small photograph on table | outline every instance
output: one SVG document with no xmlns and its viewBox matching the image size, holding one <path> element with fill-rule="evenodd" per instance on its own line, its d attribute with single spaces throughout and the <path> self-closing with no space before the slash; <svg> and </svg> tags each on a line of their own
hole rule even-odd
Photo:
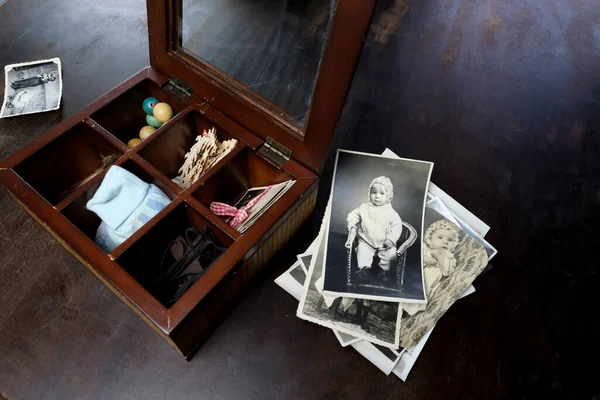
<svg viewBox="0 0 600 400">
<path fill-rule="evenodd" d="M 44 112 L 59 109 L 62 95 L 62 73 L 61 64 L 58 58 L 52 59 L 4 66 L 5 74 L 5 95 L 0 114 L 0 118 Z"/>
</svg>

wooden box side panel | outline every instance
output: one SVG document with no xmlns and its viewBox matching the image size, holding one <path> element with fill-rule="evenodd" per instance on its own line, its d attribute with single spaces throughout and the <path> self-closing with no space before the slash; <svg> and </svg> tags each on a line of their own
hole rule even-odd
<svg viewBox="0 0 600 400">
<path fill-rule="evenodd" d="M 16 196 L 15 196 L 10 192 L 12 196 L 32 218 L 50 234 L 70 253 L 96 277 L 101 282 L 134 312 L 164 340 L 172 347 L 180 353 L 180 350 L 168 335 L 167 335 L 158 328 L 156 324 L 140 311 L 140 309 L 136 306 L 125 296 L 108 280 L 95 268 L 87 261 L 82 257 L 66 242 L 44 222 Z"/>
<path fill-rule="evenodd" d="M 224 279 L 196 307 L 179 327 L 169 335 L 182 354 L 189 359 L 194 353 L 207 339 L 242 297 L 252 280 L 263 268 L 268 262 L 290 239 L 307 219 L 315 208 L 318 190 L 316 189 L 302 201 L 302 202 L 254 253 L 249 259 L 239 264 L 237 268 Z"/>
</svg>

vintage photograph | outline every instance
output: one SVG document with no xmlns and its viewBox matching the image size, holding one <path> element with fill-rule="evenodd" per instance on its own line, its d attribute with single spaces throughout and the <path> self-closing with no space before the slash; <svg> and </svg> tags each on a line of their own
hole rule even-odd
<svg viewBox="0 0 600 400">
<path fill-rule="evenodd" d="M 339 342 L 342 347 L 346 347 L 351 345 L 362 340 L 362 339 L 340 332 L 333 330 L 334 333 Z"/>
<path fill-rule="evenodd" d="M 0 118 L 4 118 L 59 109 L 62 95 L 62 73 L 61 64 L 58 58 L 53 59 L 26 63 L 8 65 L 4 67 L 5 73 L 5 95 L 0 114 Z"/>
<path fill-rule="evenodd" d="M 393 369 L 394 374 L 404 381 L 406 381 L 408 375 L 424 347 L 432 332 L 435 324 L 417 343 L 410 347 L 405 349 L 402 353 L 399 361 Z M 462 298 L 474 293 L 475 289 L 471 284 L 468 289 L 463 293 Z"/>
<path fill-rule="evenodd" d="M 396 365 L 400 360 L 404 353 L 404 349 L 394 350 L 364 341 L 356 342 L 351 346 L 364 357 L 387 375 L 391 373 Z"/>
<path fill-rule="evenodd" d="M 308 273 L 308 268 L 310 264 L 312 258 L 312 254 L 304 253 L 302 254 L 297 255 L 297 257 L 306 273 Z"/>
<path fill-rule="evenodd" d="M 303 269 L 301 265 L 297 265 L 297 266 L 289 271 L 290 276 L 297 282 L 303 287 L 306 279 L 306 274 Z"/>
<path fill-rule="evenodd" d="M 488 264 L 497 253 L 497 250 L 466 223 L 457 216 L 443 203 L 441 199 L 437 197 L 434 197 L 427 202 L 427 207 L 432 208 L 445 217 L 457 225 L 485 248 L 488 258 Z"/>
<path fill-rule="evenodd" d="M 482 237 L 486 235 L 490 229 L 490 226 L 485 223 L 435 184 L 434 182 L 429 182 L 429 191 L 427 197 L 428 201 L 437 196 L 451 212 L 457 217 L 468 224 L 471 227 Z M 381 155 L 392 158 L 401 158 L 388 148 L 387 147 Z"/>
<path fill-rule="evenodd" d="M 296 300 L 300 301 L 303 291 L 306 275 L 299 261 L 297 261 L 284 273 L 275 279 L 275 283 L 287 292 L 293 296 Z M 362 340 L 362 339 L 343 333 L 337 331 L 332 329 L 332 330 L 342 347 L 346 347 L 352 344 Z"/>
<path fill-rule="evenodd" d="M 458 226 L 433 209 L 427 206 L 425 214 L 423 246 L 424 274 L 428 297 L 429 301 L 427 305 L 415 304 L 407 304 L 403 305 L 405 315 L 400 331 L 400 343 L 405 349 L 415 344 L 428 332 L 455 301 L 463 295 L 477 276 L 481 273 L 488 263 L 487 253 L 484 247 Z"/>
<path fill-rule="evenodd" d="M 426 296 L 424 288 L 421 253 L 421 241 L 424 209 L 428 185 L 433 165 L 429 162 L 405 159 L 397 159 L 362 153 L 338 150 L 331 193 L 333 207 L 330 216 L 330 224 L 325 237 L 324 294 L 370 300 L 415 303 L 426 303 Z"/>
<path fill-rule="evenodd" d="M 304 284 L 306 278 L 306 274 L 301 266 L 299 261 L 297 261 L 284 273 L 275 279 L 275 283 L 287 292 L 292 295 L 295 299 L 299 301 L 301 297 L 303 292 Z"/>
<path fill-rule="evenodd" d="M 393 349 L 398 348 L 399 344 L 399 338 L 400 318 L 402 309 L 398 303 L 329 296 L 324 296 L 322 292 L 322 273 L 325 249 L 325 243 L 323 239 L 324 232 L 329 228 L 325 218 L 319 237 L 320 242 L 317 247 L 317 252 L 312 259 L 297 313 L 298 317 L 341 332 Z"/>
</svg>

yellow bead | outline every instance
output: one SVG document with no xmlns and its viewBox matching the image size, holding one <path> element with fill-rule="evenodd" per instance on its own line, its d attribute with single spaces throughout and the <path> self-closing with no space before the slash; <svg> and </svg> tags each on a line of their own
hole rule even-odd
<svg viewBox="0 0 600 400">
<path fill-rule="evenodd" d="M 151 135 L 156 131 L 156 128 L 148 125 L 141 128 L 141 129 L 139 132 L 139 137 L 143 140 L 147 138 Z"/>
<path fill-rule="evenodd" d="M 134 139 L 129 140 L 127 144 L 129 146 L 127 147 L 133 148 L 137 146 L 137 145 L 141 143 L 141 140 L 137 138 L 132 138 Z"/>
<path fill-rule="evenodd" d="M 173 115 L 173 111 L 172 107 L 168 104 L 163 102 L 156 104 L 153 109 L 153 116 L 159 121 L 163 123 L 166 123 Z"/>
</svg>

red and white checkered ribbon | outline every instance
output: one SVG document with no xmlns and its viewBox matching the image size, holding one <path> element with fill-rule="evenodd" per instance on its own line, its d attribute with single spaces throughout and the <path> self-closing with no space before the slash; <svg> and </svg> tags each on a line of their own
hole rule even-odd
<svg viewBox="0 0 600 400">
<path fill-rule="evenodd" d="M 212 202 L 210 205 L 210 210 L 217 215 L 222 216 L 230 216 L 234 218 L 228 222 L 230 226 L 234 227 L 246 220 L 248 216 L 247 210 L 253 206 L 259 200 L 270 190 L 271 186 L 269 186 L 260 194 L 254 198 L 243 207 L 239 209 L 233 206 L 224 203 L 218 202 Z"/>
</svg>

